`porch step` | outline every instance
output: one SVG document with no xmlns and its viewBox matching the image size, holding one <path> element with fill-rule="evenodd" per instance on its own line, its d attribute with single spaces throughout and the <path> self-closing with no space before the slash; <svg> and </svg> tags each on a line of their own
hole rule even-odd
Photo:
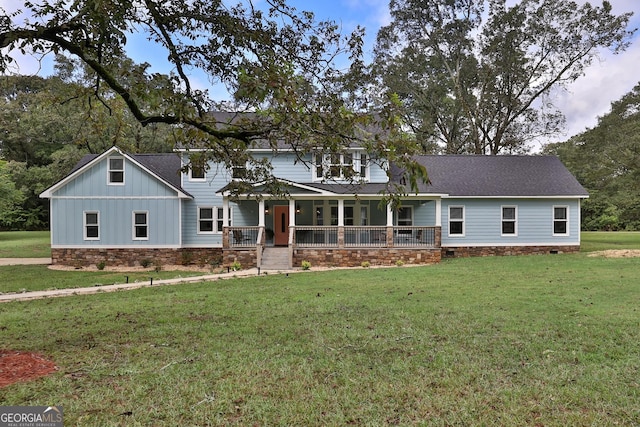
<svg viewBox="0 0 640 427">
<path fill-rule="evenodd" d="M 289 270 L 289 249 L 286 247 L 265 247 L 262 254 L 261 270 Z"/>
</svg>

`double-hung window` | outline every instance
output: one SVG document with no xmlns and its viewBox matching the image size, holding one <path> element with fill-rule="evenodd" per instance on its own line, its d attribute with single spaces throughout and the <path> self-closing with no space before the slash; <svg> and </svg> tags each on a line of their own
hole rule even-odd
<svg viewBox="0 0 640 427">
<path fill-rule="evenodd" d="M 568 206 L 553 206 L 553 235 L 556 236 L 569 235 L 568 218 L 568 213 L 569 209 Z"/>
<path fill-rule="evenodd" d="M 83 226 L 84 230 L 84 240 L 99 240 L 100 236 L 99 211 L 85 211 L 83 216 L 84 218 L 84 222 Z"/>
<path fill-rule="evenodd" d="M 502 206 L 501 223 L 501 234 L 504 236 L 513 236 L 517 235 L 517 206 Z"/>
<path fill-rule="evenodd" d="M 465 219 L 464 206 L 449 206 L 449 236 L 464 236 L 465 232 Z"/>
<path fill-rule="evenodd" d="M 133 211 L 133 240 L 149 240 L 149 234 L 148 211 Z"/>
<path fill-rule="evenodd" d="M 398 209 L 397 214 L 397 226 L 413 226 L 413 210 L 411 206 L 406 206 Z"/>
<path fill-rule="evenodd" d="M 108 157 L 108 185 L 124 185 L 124 157 Z"/>
<path fill-rule="evenodd" d="M 224 210 L 220 207 L 198 207 L 198 216 L 197 220 L 198 224 L 198 234 L 217 234 L 222 233 L 224 225 Z M 229 208 L 229 222 L 231 227 L 232 215 L 231 208 Z"/>
</svg>

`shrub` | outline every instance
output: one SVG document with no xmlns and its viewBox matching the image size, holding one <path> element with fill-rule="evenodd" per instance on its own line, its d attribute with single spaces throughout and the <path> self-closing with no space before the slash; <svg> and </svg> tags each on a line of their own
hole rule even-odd
<svg viewBox="0 0 640 427">
<path fill-rule="evenodd" d="M 102 271 L 106 267 L 106 263 L 105 261 L 101 261 L 96 264 L 97 269 Z"/>
<path fill-rule="evenodd" d="M 311 263 L 309 261 L 305 260 L 304 259 L 301 263 L 301 266 L 303 270 L 309 270 L 311 267 Z"/>
<path fill-rule="evenodd" d="M 140 261 L 140 265 L 144 268 L 145 268 L 149 267 L 152 263 L 153 262 L 149 259 L 144 259 Z"/>
<path fill-rule="evenodd" d="M 238 271 L 242 269 L 241 263 L 237 260 L 233 262 L 230 267 L 232 271 Z"/>
<path fill-rule="evenodd" d="M 364 261 L 361 263 L 361 267 L 366 268 L 370 267 L 370 265 L 371 265 L 369 261 Z"/>
<path fill-rule="evenodd" d="M 192 262 L 193 256 L 192 252 L 183 251 L 181 254 L 181 264 L 184 265 L 190 265 Z"/>
<path fill-rule="evenodd" d="M 404 261 L 399 259 L 400 260 L 397 260 L 395 264 L 396 264 L 396 266 L 400 267 L 404 266 L 405 262 L 404 264 Z"/>
</svg>

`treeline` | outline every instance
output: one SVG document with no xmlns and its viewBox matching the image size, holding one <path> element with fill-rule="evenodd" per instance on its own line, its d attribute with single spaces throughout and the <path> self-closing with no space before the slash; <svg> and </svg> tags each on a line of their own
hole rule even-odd
<svg viewBox="0 0 640 427">
<path fill-rule="evenodd" d="M 30 230 L 47 228 L 49 223 L 48 200 L 43 200 L 38 197 L 41 192 L 68 174 L 83 155 L 89 153 L 100 153 L 114 145 L 128 152 L 168 152 L 173 148 L 170 128 L 162 125 L 141 126 L 133 117 L 120 98 L 104 90 L 96 95 L 95 82 L 80 64 L 59 55 L 56 59 L 55 74 L 47 78 L 35 76 L 0 76 L 0 230 Z"/>
<path fill-rule="evenodd" d="M 640 83 L 631 92 L 612 104 L 610 112 L 599 119 L 597 126 L 571 138 L 568 141 L 547 146 L 545 152 L 557 155 L 590 193 L 590 198 L 584 201 L 582 211 L 582 230 L 624 230 L 631 231 L 640 230 Z"/>
</svg>

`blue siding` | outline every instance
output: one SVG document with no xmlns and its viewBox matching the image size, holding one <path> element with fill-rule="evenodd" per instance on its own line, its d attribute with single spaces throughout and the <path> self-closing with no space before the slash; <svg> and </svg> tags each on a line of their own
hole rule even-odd
<svg viewBox="0 0 640 427">
<path fill-rule="evenodd" d="M 51 217 L 52 245 L 57 246 L 117 246 L 121 247 L 134 246 L 174 247 L 180 246 L 179 219 L 179 209 L 180 203 L 177 191 L 135 164 L 125 159 L 125 174 L 124 185 L 107 185 L 107 159 L 103 159 L 54 192 L 51 202 Z M 133 215 L 134 211 L 148 211 L 148 240 L 133 240 Z M 84 240 L 84 213 L 87 211 L 99 212 L 99 240 Z"/>
<path fill-rule="evenodd" d="M 125 159 L 125 185 L 107 185 L 107 159 L 104 159 L 80 175 L 56 192 L 55 197 L 131 197 L 135 196 L 154 197 L 176 197 L 176 191 L 158 179 L 155 178 L 134 163 L 130 162 Z"/>
<path fill-rule="evenodd" d="M 145 199 L 60 199 L 53 198 L 51 203 L 52 215 L 52 244 L 60 246 L 75 246 L 79 245 L 96 246 L 179 246 L 179 225 L 177 220 L 179 212 L 179 199 L 159 199 L 155 200 Z M 99 211 L 99 240 L 84 240 L 83 217 L 85 211 Z M 133 240 L 133 211 L 148 211 L 148 240 Z"/>
<path fill-rule="evenodd" d="M 443 199 L 442 206 L 442 246 L 488 245 L 578 245 L 580 240 L 579 227 L 579 201 L 574 199 Z M 553 236 L 553 206 L 569 206 L 569 232 L 567 236 Z M 517 206 L 517 235 L 501 236 L 501 206 Z M 464 236 L 449 236 L 449 206 L 464 206 Z"/>
</svg>

